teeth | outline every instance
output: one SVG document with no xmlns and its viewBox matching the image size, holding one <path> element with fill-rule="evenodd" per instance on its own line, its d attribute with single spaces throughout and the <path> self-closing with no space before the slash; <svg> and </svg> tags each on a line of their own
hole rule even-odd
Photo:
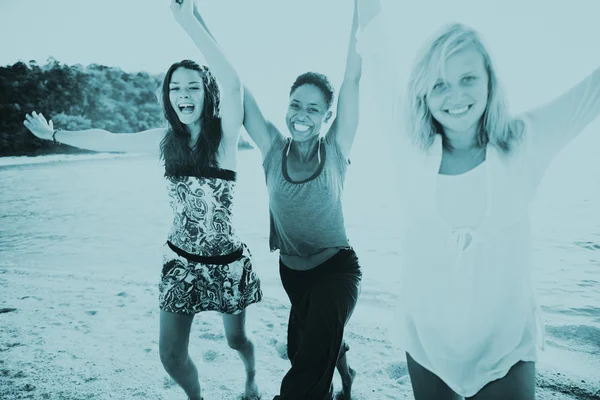
<svg viewBox="0 0 600 400">
<path fill-rule="evenodd" d="M 308 131 L 310 128 L 310 126 L 302 124 L 294 123 L 293 127 L 294 127 L 295 130 L 303 132 Z"/>
<path fill-rule="evenodd" d="M 189 103 L 181 103 L 183 104 L 179 104 L 178 107 L 179 108 L 181 112 L 188 113 L 192 113 L 195 107 L 193 104 Z"/>
<path fill-rule="evenodd" d="M 455 115 L 464 113 L 468 110 L 470 106 L 466 106 L 464 107 L 451 109 L 445 110 L 450 114 Z"/>
</svg>

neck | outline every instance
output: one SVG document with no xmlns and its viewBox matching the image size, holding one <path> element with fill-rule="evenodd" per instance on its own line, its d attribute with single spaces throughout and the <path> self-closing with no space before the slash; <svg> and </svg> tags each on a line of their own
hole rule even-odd
<svg viewBox="0 0 600 400">
<path fill-rule="evenodd" d="M 190 133 L 190 147 L 191 147 L 195 146 L 201 131 L 201 124 L 199 120 L 195 122 L 190 124 L 186 125 Z"/>
<path fill-rule="evenodd" d="M 466 132 L 457 132 L 445 130 L 443 138 L 444 147 L 448 150 L 453 152 L 456 151 L 466 151 L 481 147 L 478 145 L 477 134 L 477 130 L 473 129 L 472 131 Z"/>
<path fill-rule="evenodd" d="M 292 140 L 291 146 L 291 150 L 299 161 L 303 162 L 307 162 L 314 156 L 316 151 L 318 151 L 318 145 L 319 135 L 314 136 L 304 141 L 298 141 Z"/>
</svg>

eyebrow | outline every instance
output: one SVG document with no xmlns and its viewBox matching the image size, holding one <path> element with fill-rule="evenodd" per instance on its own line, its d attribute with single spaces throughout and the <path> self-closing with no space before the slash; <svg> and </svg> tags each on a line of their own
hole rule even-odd
<svg viewBox="0 0 600 400">
<path fill-rule="evenodd" d="M 198 84 L 202 82 L 197 81 L 193 81 L 188 83 L 189 84 Z M 173 84 L 179 84 L 179 82 L 173 81 L 172 82 L 171 80 L 170 85 Z"/>
<path fill-rule="evenodd" d="M 308 105 L 311 105 L 319 107 L 321 106 L 317 103 L 308 103 Z M 301 101 L 294 99 L 292 99 L 292 102 L 301 103 L 302 103 Z"/>
</svg>

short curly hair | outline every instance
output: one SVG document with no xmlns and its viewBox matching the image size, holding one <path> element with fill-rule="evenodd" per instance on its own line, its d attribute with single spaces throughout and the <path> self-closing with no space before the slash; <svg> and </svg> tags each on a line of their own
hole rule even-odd
<svg viewBox="0 0 600 400">
<path fill-rule="evenodd" d="M 328 110 L 332 106 L 334 98 L 334 90 L 328 78 L 324 75 L 319 73 L 311 72 L 307 72 L 298 76 L 292 86 L 291 85 L 290 95 L 297 89 L 302 86 L 307 85 L 313 85 L 319 88 L 322 92 L 325 98 L 327 105 Z"/>
</svg>

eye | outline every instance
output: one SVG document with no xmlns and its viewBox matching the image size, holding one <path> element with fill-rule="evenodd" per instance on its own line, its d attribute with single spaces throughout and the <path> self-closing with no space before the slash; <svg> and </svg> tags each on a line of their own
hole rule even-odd
<svg viewBox="0 0 600 400">
<path fill-rule="evenodd" d="M 441 90 L 445 87 L 445 83 L 440 81 L 441 82 L 436 82 L 433 87 L 432 90 L 436 90 L 437 91 Z"/>
<path fill-rule="evenodd" d="M 477 78 L 474 76 L 467 76 L 463 78 L 463 81 L 468 82 L 472 82 L 476 80 Z"/>
<path fill-rule="evenodd" d="M 179 90 L 179 87 L 172 87 L 168 90 L 172 91 L 176 91 Z"/>
<path fill-rule="evenodd" d="M 290 108 L 295 109 L 299 108 L 298 107 L 298 105 L 294 103 L 292 103 L 291 105 L 290 103 Z"/>
<path fill-rule="evenodd" d="M 315 113 L 319 111 L 315 108 L 309 108 L 308 111 L 311 112 Z"/>
<path fill-rule="evenodd" d="M 195 87 L 190 87 L 190 90 L 198 90 L 202 89 L 198 86 L 193 86 Z"/>
</svg>

